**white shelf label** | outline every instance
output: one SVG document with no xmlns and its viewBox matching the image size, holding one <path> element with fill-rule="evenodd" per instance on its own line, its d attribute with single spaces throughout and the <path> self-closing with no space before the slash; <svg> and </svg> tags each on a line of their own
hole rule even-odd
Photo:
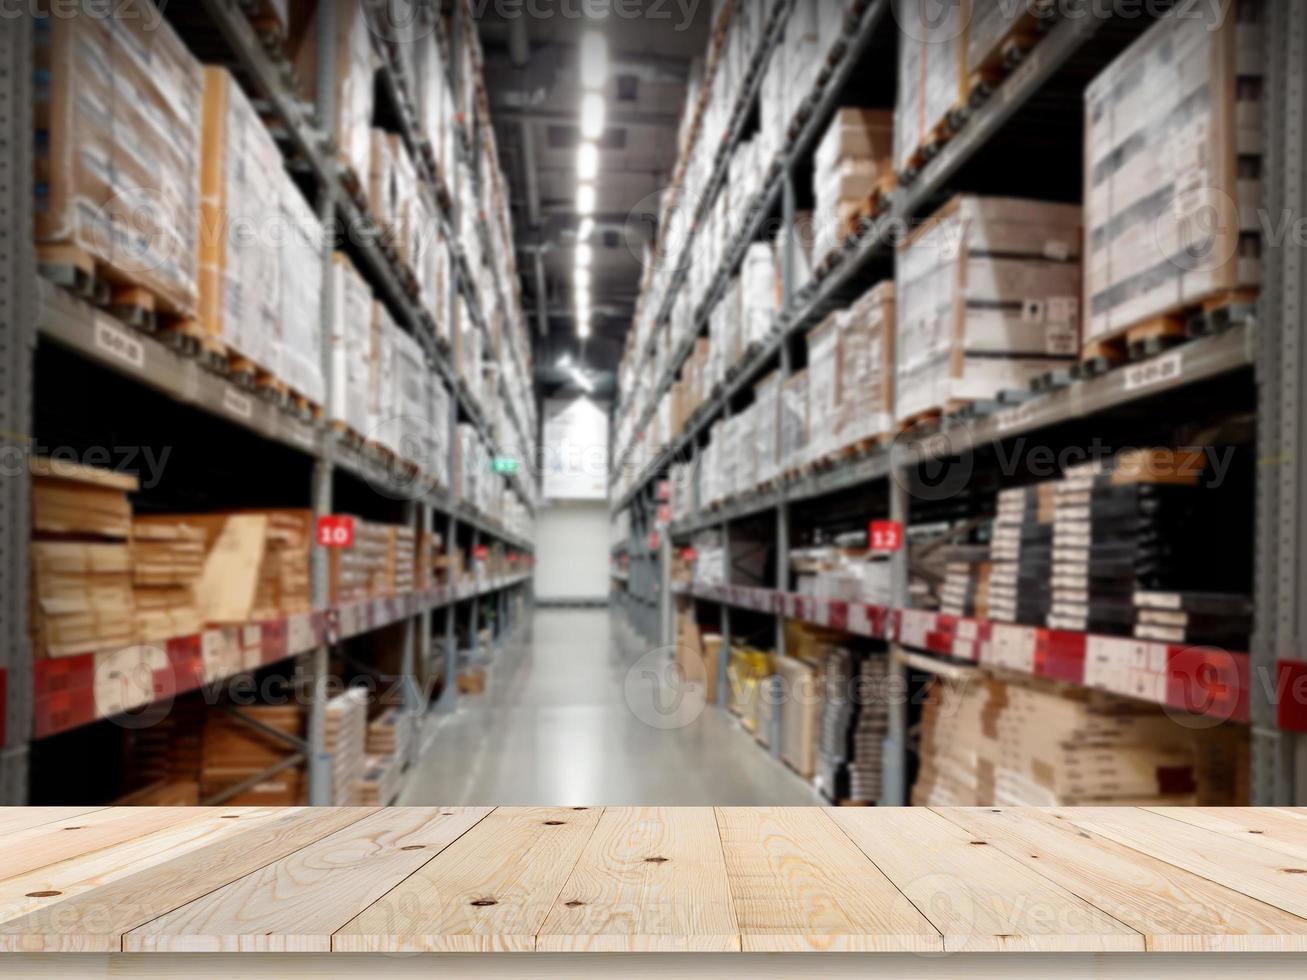
<svg viewBox="0 0 1307 980">
<path fill-rule="evenodd" d="M 251 418 L 253 413 L 253 404 L 250 398 L 227 386 L 223 392 L 222 404 L 224 409 L 236 417 L 247 420 Z"/>
<path fill-rule="evenodd" d="M 315 639 L 312 627 L 312 619 L 311 614 L 300 614 L 288 618 L 288 653 L 293 654 L 305 652 L 314 648 Z"/>
<path fill-rule="evenodd" d="M 925 649 L 926 645 L 926 636 L 934 625 L 936 617 L 934 613 L 928 611 L 908 609 L 900 611 L 898 642 L 904 645 Z"/>
<path fill-rule="evenodd" d="M 1176 379 L 1181 375 L 1183 363 L 1181 352 L 1177 351 L 1158 357 L 1125 368 L 1124 388 L 1127 392 L 1149 387 Z"/>
<path fill-rule="evenodd" d="M 96 347 L 121 362 L 137 370 L 145 370 L 145 353 L 143 344 L 139 339 L 131 336 L 126 330 L 115 325 L 103 317 L 96 317 L 94 324 L 94 342 Z"/>
<path fill-rule="evenodd" d="M 870 637 L 872 633 L 871 624 L 866 604 L 859 602 L 853 602 L 849 604 L 847 629 L 851 634 Z"/>
</svg>

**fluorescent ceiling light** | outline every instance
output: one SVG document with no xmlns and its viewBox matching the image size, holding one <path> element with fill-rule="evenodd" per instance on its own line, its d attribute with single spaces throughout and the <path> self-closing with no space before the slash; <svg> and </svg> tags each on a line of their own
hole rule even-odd
<svg viewBox="0 0 1307 980">
<path fill-rule="evenodd" d="M 581 116 L 580 125 L 582 137 L 589 140 L 597 140 L 601 138 L 604 130 L 606 115 L 606 104 L 604 98 L 596 93 L 588 93 L 583 96 L 581 104 Z"/>
<path fill-rule="evenodd" d="M 594 384 L 583 372 L 574 367 L 571 370 L 571 375 L 576 382 L 585 392 L 590 393 L 594 391 Z"/>
<path fill-rule="evenodd" d="M 575 287 L 578 293 L 588 293 L 591 285 L 591 274 L 589 269 L 585 268 L 579 268 L 575 270 L 574 277 Z"/>
<path fill-rule="evenodd" d="M 596 194 L 594 184 L 583 184 L 578 187 L 577 194 L 577 210 L 580 215 L 585 216 L 593 215 L 596 205 Z"/>
<path fill-rule="evenodd" d="M 581 220 L 578 227 L 577 236 L 579 242 L 586 242 L 592 237 L 594 230 L 594 222 L 592 218 L 586 217 Z"/>
<path fill-rule="evenodd" d="M 593 257 L 593 248 L 588 244 L 578 244 L 576 251 L 576 264 L 577 268 L 588 268 L 591 266 Z"/>
<path fill-rule="evenodd" d="M 606 37 L 600 31 L 590 30 L 583 35 L 580 46 L 580 70 L 582 85 L 587 89 L 598 89 L 606 84 L 610 70 L 608 44 Z"/>
<path fill-rule="evenodd" d="M 560 369 L 567 369 L 571 367 L 572 360 L 570 354 L 564 353 L 558 360 L 556 366 Z"/>
<path fill-rule="evenodd" d="M 593 180 L 598 176 L 599 159 L 598 146 L 591 142 L 584 142 L 578 145 L 577 158 L 577 176 L 582 180 Z"/>
<path fill-rule="evenodd" d="M 578 318 L 577 323 L 577 335 L 579 339 L 584 340 L 588 339 L 591 334 L 591 324 L 588 316 L 584 318 Z"/>
</svg>

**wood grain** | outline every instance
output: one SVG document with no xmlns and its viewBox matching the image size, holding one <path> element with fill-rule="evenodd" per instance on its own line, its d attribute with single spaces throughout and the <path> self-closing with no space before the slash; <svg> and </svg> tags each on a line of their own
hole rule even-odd
<svg viewBox="0 0 1307 980">
<path fill-rule="evenodd" d="M 1298 861 L 1285 855 L 1242 839 L 1196 827 L 1161 812 L 1133 809 L 1118 810 L 1110 808 L 1053 808 L 1048 812 L 1066 819 L 1083 830 L 1104 836 L 1128 847 L 1190 871 L 1229 888 L 1298 916 L 1307 917 L 1307 861 Z"/>
<path fill-rule="evenodd" d="M 15 834 L 30 828 L 51 824 L 58 821 L 64 821 L 109 808 L 105 807 L 52 807 L 44 808 L 22 807 L 7 807 L 0 810 L 0 835 Z"/>
<path fill-rule="evenodd" d="M 372 809 L 305 809 L 281 813 L 274 820 L 195 851 L 176 857 L 0 925 L 0 951 L 33 952 L 120 952 L 123 934 L 369 815 Z M 147 810 L 115 811 L 127 815 L 144 815 Z"/>
<path fill-rule="evenodd" d="M 940 809 L 940 814 L 979 839 L 1143 934 L 1149 951 L 1298 951 L 1307 949 L 1307 921 L 1180 868 L 1113 842 L 1034 809 Z"/>
<path fill-rule="evenodd" d="M 1094 952 L 1144 950 L 1144 940 L 1139 933 L 931 811 L 893 808 L 836 808 L 828 811 L 831 818 L 943 936 L 945 951 L 1061 950 Z"/>
<path fill-rule="evenodd" d="M 196 809 L 187 807 L 159 807 L 136 810 L 124 808 L 103 809 L 76 815 L 69 819 L 39 824 L 5 835 L 4 846 L 0 851 L 0 879 L 9 878 L 89 852 L 108 847 L 196 819 Z"/>
<path fill-rule="evenodd" d="M 410 877 L 340 930 L 333 939 L 333 950 L 357 952 L 461 952 L 534 951 L 536 937 L 601 817 L 600 809 L 540 808 L 498 809 Z"/>
<path fill-rule="evenodd" d="M 434 857 L 492 811 L 482 808 L 422 808 L 381 810 L 130 932 L 124 937 L 123 950 L 129 952 L 330 952 L 332 934 Z"/>
<path fill-rule="evenodd" d="M 71 899 L 192 851 L 209 846 L 225 838 L 245 832 L 253 827 L 276 820 L 289 811 L 273 808 L 243 807 L 239 808 L 192 808 L 193 819 L 113 846 L 96 850 L 10 878 L 0 881 L 0 922 L 8 921 Z"/>
<path fill-rule="evenodd" d="M 741 929 L 743 951 L 766 952 L 839 951 L 941 951 L 942 942 L 940 934 L 819 808 L 718 808 L 717 815 L 729 883 Z"/>
<path fill-rule="evenodd" d="M 537 937 L 537 949 L 561 952 L 702 952 L 739 951 L 740 941 L 714 811 L 710 808 L 607 808 Z"/>
<path fill-rule="evenodd" d="M 1176 820 L 1226 836 L 1275 850 L 1300 861 L 1307 861 L 1307 821 L 1275 808 L 1147 808 Z"/>
</svg>

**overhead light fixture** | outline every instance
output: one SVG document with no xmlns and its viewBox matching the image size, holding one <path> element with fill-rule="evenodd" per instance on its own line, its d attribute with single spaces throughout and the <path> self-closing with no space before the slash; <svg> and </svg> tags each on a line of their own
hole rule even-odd
<svg viewBox="0 0 1307 980">
<path fill-rule="evenodd" d="M 582 137 L 588 140 L 597 140 L 601 138 L 604 130 L 606 115 L 606 104 L 602 95 L 591 92 L 585 94 L 582 99 L 581 106 L 580 128 Z"/>
<path fill-rule="evenodd" d="M 591 274 L 589 269 L 583 268 L 579 268 L 575 270 L 574 277 L 575 287 L 578 293 L 584 293 L 588 296 L 591 285 Z"/>
<path fill-rule="evenodd" d="M 558 360 L 556 363 L 557 368 L 564 370 L 570 368 L 572 363 L 572 359 L 570 353 L 564 353 Z"/>
<path fill-rule="evenodd" d="M 587 393 L 592 393 L 594 390 L 594 384 L 584 373 L 575 367 L 571 367 L 571 374 L 576 383 Z"/>
<path fill-rule="evenodd" d="M 584 142 L 578 145 L 577 158 L 577 175 L 582 180 L 592 180 L 597 177 L 599 165 L 599 154 L 597 144 L 590 142 Z"/>
<path fill-rule="evenodd" d="M 576 247 L 576 266 L 579 268 L 588 268 L 591 266 L 593 257 L 593 248 L 588 244 L 581 243 Z"/>
<path fill-rule="evenodd" d="M 587 89 L 599 89 L 606 84 L 610 70 L 608 43 L 603 33 L 591 29 L 583 35 L 580 46 L 580 74 L 583 87 Z"/>
<path fill-rule="evenodd" d="M 591 323 L 588 315 L 585 317 L 579 317 L 577 321 L 577 335 L 579 339 L 584 340 L 590 339 L 591 331 Z"/>
<path fill-rule="evenodd" d="M 592 237 L 594 230 L 594 223 L 593 219 L 589 217 L 584 217 L 578 225 L 577 236 L 579 242 L 586 242 Z"/>
<path fill-rule="evenodd" d="M 585 216 L 592 216 L 595 210 L 596 204 L 596 192 L 593 184 L 583 184 L 578 187 L 577 196 L 577 210 L 580 215 Z"/>
</svg>

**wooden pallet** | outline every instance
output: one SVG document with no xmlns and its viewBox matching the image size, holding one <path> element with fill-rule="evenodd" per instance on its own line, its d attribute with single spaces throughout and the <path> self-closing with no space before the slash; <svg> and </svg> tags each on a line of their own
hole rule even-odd
<svg viewBox="0 0 1307 980">
<path fill-rule="evenodd" d="M 1096 376 L 1127 363 L 1138 362 L 1158 355 L 1195 337 L 1217 334 L 1252 317 L 1257 295 L 1256 290 L 1232 290 L 1215 294 L 1198 303 L 1179 306 L 1127 328 L 1111 336 L 1094 340 L 1082 347 L 1079 370 L 1080 376 Z"/>
<path fill-rule="evenodd" d="M 974 109 L 984 103 L 1012 71 L 1024 61 L 1043 35 L 1046 21 L 1028 11 L 1012 24 L 1000 42 L 986 59 L 969 74 L 967 81 L 968 104 Z"/>
<path fill-rule="evenodd" d="M 192 312 L 180 310 L 168 300 L 136 282 L 126 273 L 97 258 L 88 251 L 75 244 L 37 244 L 38 262 L 42 273 L 45 277 L 111 314 L 133 328 L 151 334 L 184 322 L 194 323 Z"/>
<path fill-rule="evenodd" d="M 339 440 L 346 445 L 358 451 L 362 451 L 367 441 L 364 437 L 345 422 L 338 420 L 332 420 L 331 425 Z"/>
<path fill-rule="evenodd" d="M 909 155 L 907 165 L 898 174 L 898 183 L 904 185 L 909 184 L 914 181 L 921 171 L 963 127 L 970 114 L 969 99 L 962 99 L 955 103 L 942 119 L 937 122 L 927 133 L 917 148 Z"/>
</svg>

